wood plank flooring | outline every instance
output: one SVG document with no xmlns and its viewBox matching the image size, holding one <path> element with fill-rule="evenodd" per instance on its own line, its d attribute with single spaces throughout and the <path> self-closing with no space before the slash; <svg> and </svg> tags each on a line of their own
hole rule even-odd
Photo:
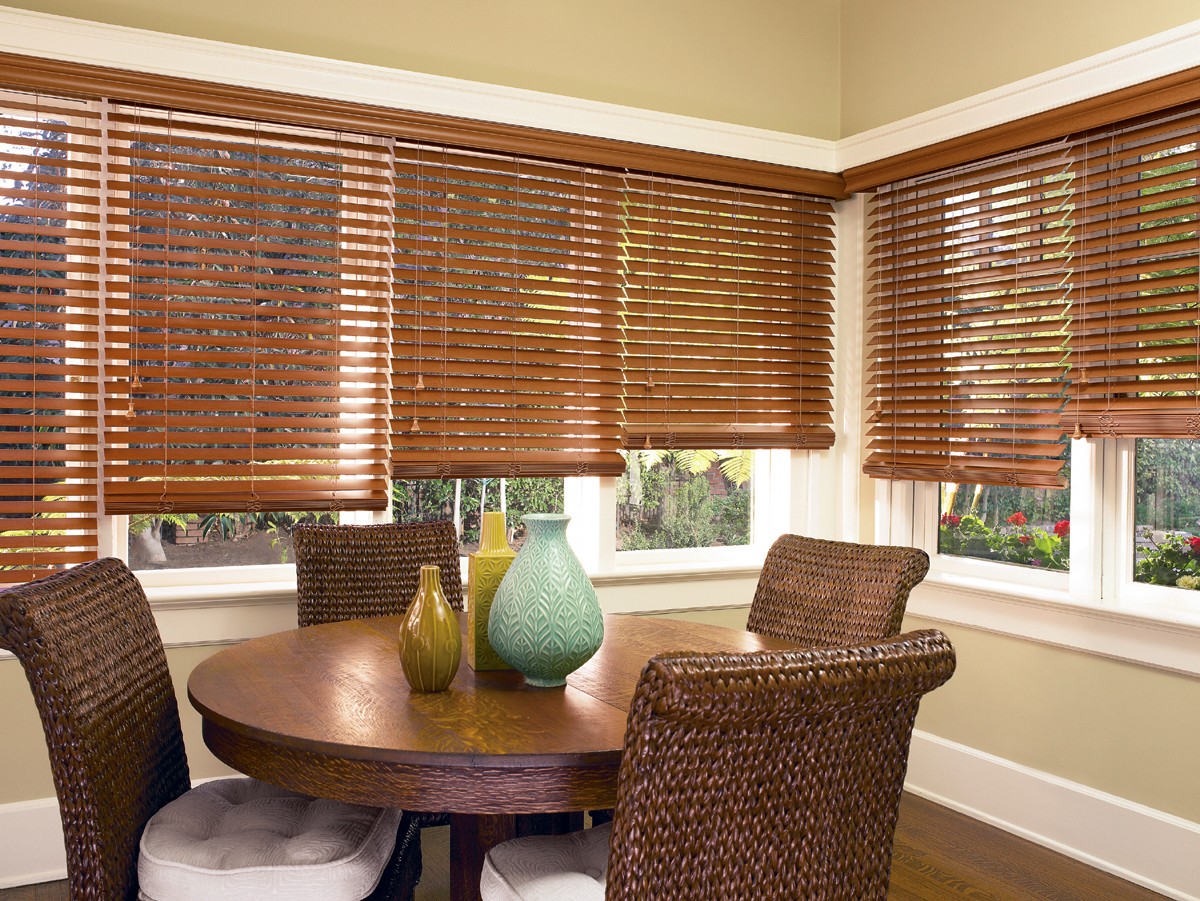
<svg viewBox="0 0 1200 901">
<path fill-rule="evenodd" d="M 954 899 L 977 901 L 1148 901 L 1164 897 L 1004 832 L 911 795 L 904 796 L 896 839 L 889 901 L 948 901 Z M 448 828 L 423 830 L 424 873 L 416 901 L 446 901 L 449 897 L 448 851 L 449 841 Z M 0 901 L 68 901 L 65 882 L 57 882 L 0 891 Z"/>
</svg>

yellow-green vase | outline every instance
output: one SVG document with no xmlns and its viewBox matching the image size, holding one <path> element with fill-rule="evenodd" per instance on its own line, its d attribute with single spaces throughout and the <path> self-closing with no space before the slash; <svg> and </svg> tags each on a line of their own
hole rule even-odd
<svg viewBox="0 0 1200 901">
<path fill-rule="evenodd" d="M 418 691 L 433 692 L 445 690 L 453 680 L 460 663 L 462 641 L 457 616 L 446 600 L 441 587 L 439 566 L 427 565 L 421 567 L 419 587 L 405 615 L 400 627 L 399 656 L 404 673 L 411 686 Z"/>
<path fill-rule="evenodd" d="M 469 555 L 467 598 L 468 620 L 467 641 L 469 665 L 476 670 L 512 669 L 496 652 L 488 638 L 489 613 L 497 590 L 516 554 L 507 541 L 506 515 L 502 512 L 484 512 L 482 516 L 481 539 L 479 550 Z"/>
</svg>

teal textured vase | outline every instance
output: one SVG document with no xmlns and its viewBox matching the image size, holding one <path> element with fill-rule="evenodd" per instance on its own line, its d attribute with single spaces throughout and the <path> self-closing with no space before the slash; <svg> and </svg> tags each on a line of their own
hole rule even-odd
<svg viewBox="0 0 1200 901">
<path fill-rule="evenodd" d="M 496 593 L 489 616 L 488 634 L 491 644 L 502 659 L 524 675 L 528 684 L 544 687 L 564 686 L 566 676 L 584 664 L 599 648 L 603 639 L 603 618 L 593 586 L 566 539 L 566 526 L 571 517 L 563 514 L 531 514 L 522 518 L 527 528 L 526 540 L 506 573 Z"/>
</svg>

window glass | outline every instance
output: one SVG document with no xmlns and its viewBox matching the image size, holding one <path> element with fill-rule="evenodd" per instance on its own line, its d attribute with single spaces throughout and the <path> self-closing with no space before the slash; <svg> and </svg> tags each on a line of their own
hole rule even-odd
<svg viewBox="0 0 1200 901">
<path fill-rule="evenodd" d="M 525 539 L 524 515 L 532 513 L 564 512 L 564 480 L 560 478 L 516 478 L 419 479 L 393 481 L 393 519 L 400 523 L 447 520 L 459 523 L 460 554 L 465 555 L 478 550 L 480 539 L 481 511 L 505 511 L 510 543 L 517 550 Z"/>
<path fill-rule="evenodd" d="M 339 515 L 335 512 L 266 512 L 244 513 L 209 513 L 134 514 L 129 517 L 128 540 L 129 567 L 135 570 L 153 570 L 239 566 L 293 563 L 291 533 L 297 523 L 337 524 Z"/>
<path fill-rule="evenodd" d="M 1137 439 L 1136 446 L 1135 483 L 1134 579 L 1139 582 L 1200 591 L 1200 445 L 1194 440 L 1163 439 Z"/>
<path fill-rule="evenodd" d="M 1058 490 L 958 483 L 942 483 L 938 537 L 938 551 L 942 554 L 988 560 L 1050 570 L 1066 571 L 1070 567 L 1070 488 Z M 1070 461 L 1063 468 L 1063 474 L 1069 477 Z"/>
<path fill-rule="evenodd" d="M 698 548 L 748 545 L 752 543 L 753 470 L 755 450 L 639 450 L 625 453 L 628 467 L 617 483 L 617 551 L 659 549 Z"/>
</svg>

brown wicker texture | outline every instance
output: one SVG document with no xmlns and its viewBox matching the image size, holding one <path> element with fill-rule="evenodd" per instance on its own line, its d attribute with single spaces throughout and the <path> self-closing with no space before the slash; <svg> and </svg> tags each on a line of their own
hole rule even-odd
<svg viewBox="0 0 1200 901">
<path fill-rule="evenodd" d="M 954 649 L 944 635 L 931 629 L 864 646 L 736 655 L 682 655 L 653 657 L 644 671 L 630 712 L 612 833 L 606 900 L 643 901 L 654 897 L 674 901 L 794 901 L 799 898 L 862 901 L 887 897 L 894 833 L 914 719 L 921 696 L 945 682 L 955 669 Z"/>
<path fill-rule="evenodd" d="M 292 532 L 297 575 L 298 625 L 303 626 L 404 613 L 417 590 L 421 565 L 438 565 L 441 570 L 441 582 L 447 601 L 456 610 L 464 609 L 457 536 L 453 522 L 443 521 L 408 524 L 351 525 L 300 525 Z"/>
<path fill-rule="evenodd" d="M 0 592 L 0 646 L 14 653 L 26 671 L 45 732 L 66 843 L 69 888 L 72 901 L 133 901 L 137 896 L 138 843 L 145 823 L 159 808 L 189 790 L 190 782 L 175 694 L 157 626 L 140 583 L 121 561 L 109 557 Z M 406 818 L 392 863 L 373 899 L 411 898 L 420 856 L 415 825 Z"/>
<path fill-rule="evenodd" d="M 907 547 L 864 545 L 785 534 L 773 544 L 765 560 L 748 618 L 747 630 L 811 646 L 832 647 L 876 641 L 899 634 L 910 590 L 924 578 L 929 568 L 929 556 L 922 550 Z"/>
</svg>

